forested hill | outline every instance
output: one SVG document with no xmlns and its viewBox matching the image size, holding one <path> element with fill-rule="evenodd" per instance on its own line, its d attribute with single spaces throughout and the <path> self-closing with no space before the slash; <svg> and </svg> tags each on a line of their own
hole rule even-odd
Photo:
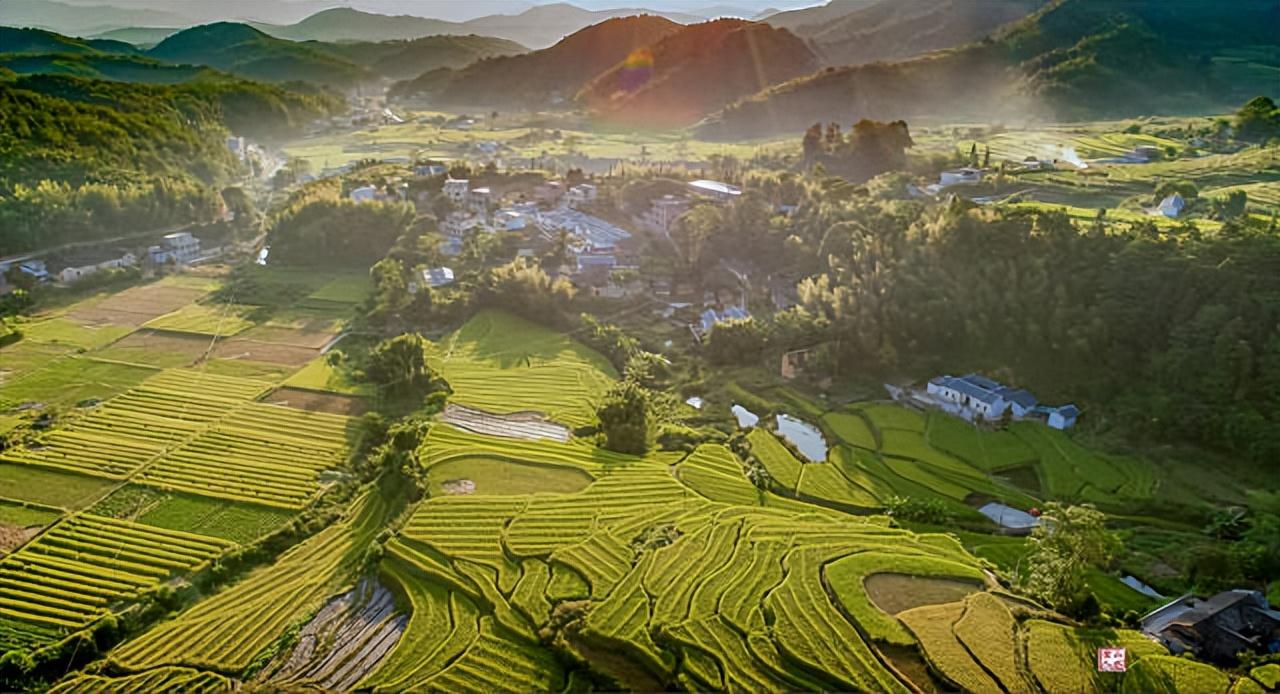
<svg viewBox="0 0 1280 694">
<path fill-rule="evenodd" d="M 0 53 L 114 53 L 130 55 L 140 52 L 133 46 L 120 41 L 100 39 L 95 40 L 74 38 L 41 29 L 0 26 Z"/>
<path fill-rule="evenodd" d="M 165 61 L 209 66 L 248 78 L 276 82 L 303 81 L 345 89 L 371 77 L 367 70 L 350 62 L 303 44 L 271 37 L 247 25 L 227 21 L 190 28 L 170 36 L 148 52 L 148 56 Z"/>
<path fill-rule="evenodd" d="M 437 103 L 465 105 L 482 105 L 502 108 L 521 107 L 542 107 L 571 100 L 584 84 L 626 58 L 633 50 L 647 46 L 681 29 L 681 25 L 660 17 L 642 15 L 608 20 L 575 33 L 549 48 L 522 55 L 482 60 L 461 70 L 429 72 L 412 81 L 398 83 L 389 91 L 392 97 L 428 96 Z"/>
<path fill-rule="evenodd" d="M 224 144 L 228 131 L 260 137 L 291 131 L 339 106 L 329 98 L 295 94 L 273 86 L 227 78 L 199 80 L 179 85 L 154 85 L 92 80 L 56 75 L 17 76 L 0 67 L 0 189 L 0 254 L 160 226 L 210 219 L 221 206 L 217 190 L 239 172 L 239 165 Z"/>
<path fill-rule="evenodd" d="M 527 48 L 513 41 L 485 36 L 469 35 L 436 35 L 405 41 L 359 42 L 331 42 L 309 41 L 303 45 L 332 56 L 367 68 L 379 76 L 395 80 L 412 79 L 426 72 L 442 68 L 462 68 L 481 59 L 500 56 L 516 55 L 528 52 Z"/>
<path fill-rule="evenodd" d="M 787 29 L 810 42 L 821 59 L 829 65 L 852 65 L 884 60 L 903 59 L 931 51 L 955 47 L 983 38 L 1005 25 L 1025 17 L 1046 4 L 1046 0 L 1003 0 L 999 2 L 974 2 L 970 0 L 853 0 L 832 2 L 827 5 L 780 13 L 762 20 L 773 26 Z"/>
<path fill-rule="evenodd" d="M 1132 0 L 1121 4 L 1108 0 L 1058 0 L 993 37 L 974 44 L 895 63 L 875 63 L 828 70 L 778 86 L 731 105 L 703 125 L 704 135 L 738 137 L 801 129 L 816 121 L 926 117 L 950 119 L 1018 119 L 1028 116 L 1067 118 L 1121 117 L 1155 112 L 1188 113 L 1220 111 L 1259 93 L 1276 93 L 1276 48 L 1279 44 L 1280 6 L 1272 0 L 1244 0 L 1221 4 L 1189 0 Z"/>
<path fill-rule="evenodd" d="M 598 114 L 613 122 L 632 123 L 646 127 L 683 127 L 698 121 L 706 114 L 740 97 L 816 69 L 818 62 L 812 51 L 791 32 L 764 24 L 735 19 L 722 19 L 690 26 L 666 37 L 596 78 L 582 90 L 578 99 Z"/>
</svg>

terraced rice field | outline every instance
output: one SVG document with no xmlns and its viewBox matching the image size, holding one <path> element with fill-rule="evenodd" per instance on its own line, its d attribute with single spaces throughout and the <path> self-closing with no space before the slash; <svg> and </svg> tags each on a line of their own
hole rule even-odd
<svg viewBox="0 0 1280 694">
<path fill-rule="evenodd" d="M 239 334 L 254 326 L 254 322 L 245 317 L 252 307 L 223 304 L 196 304 L 192 303 L 173 312 L 147 321 L 143 326 L 151 329 L 211 336 L 229 336 Z"/>
<path fill-rule="evenodd" d="M 232 542 L 193 534 L 168 531 L 100 516 L 82 514 L 63 521 L 14 554 L 0 560 L 0 626 L 29 625 L 56 633 L 82 627 L 107 613 L 113 603 L 131 598 L 173 576 L 199 567 L 232 546 Z"/>
<path fill-rule="evenodd" d="M 225 673 L 242 669 L 288 626 L 312 615 L 331 595 L 348 582 L 372 540 L 402 504 L 399 490 L 374 488 L 357 501 L 345 519 L 325 529 L 283 554 L 276 562 L 253 572 L 242 580 L 114 650 L 110 659 L 125 670 L 142 671 L 161 666 L 193 666 Z"/>
<path fill-rule="evenodd" d="M 234 690 L 238 684 L 233 680 L 217 674 L 185 668 L 165 667 L 130 676 L 112 677 L 96 675 L 78 675 L 64 680 L 50 690 L 50 694 L 132 694 L 138 692 L 179 691 L 189 694 L 220 694 Z"/>
<path fill-rule="evenodd" d="M 607 389 L 616 373 L 604 357 L 565 336 L 512 315 L 493 311 L 486 311 L 478 314 L 440 345 L 437 364 L 454 392 L 452 400 L 458 404 L 500 414 L 527 411 L 541 412 L 553 420 L 573 426 L 582 426 L 594 420 L 594 405 Z"/>
</svg>

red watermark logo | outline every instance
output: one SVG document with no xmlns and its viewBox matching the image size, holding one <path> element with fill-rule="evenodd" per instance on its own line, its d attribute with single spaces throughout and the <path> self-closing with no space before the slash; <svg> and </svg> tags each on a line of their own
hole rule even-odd
<svg viewBox="0 0 1280 694">
<path fill-rule="evenodd" d="M 1127 668 L 1127 653 L 1125 648 L 1099 648 L 1097 652 L 1097 670 L 1100 672 L 1125 672 Z"/>
</svg>

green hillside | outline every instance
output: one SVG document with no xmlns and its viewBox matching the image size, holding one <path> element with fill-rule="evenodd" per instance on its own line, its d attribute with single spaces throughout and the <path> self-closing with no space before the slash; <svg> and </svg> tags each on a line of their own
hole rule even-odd
<svg viewBox="0 0 1280 694">
<path fill-rule="evenodd" d="M 133 46 L 120 41 L 83 39 L 75 38 L 40 29 L 0 26 L 0 53 L 106 53 L 135 54 L 139 51 Z"/>
<path fill-rule="evenodd" d="M 65 53 L 32 54 L 22 53 L 0 53 L 0 65 L 18 74 L 55 74 L 105 80 L 154 84 L 172 84 L 185 82 L 202 77 L 212 77 L 221 74 L 201 66 L 169 64 L 141 56 L 94 53 L 73 54 Z"/>
<path fill-rule="evenodd" d="M 331 56 L 369 69 L 380 76 L 396 80 L 412 79 L 426 72 L 440 68 L 462 68 L 478 60 L 491 57 L 526 53 L 528 49 L 515 42 L 497 38 L 471 35 L 465 36 L 435 35 L 406 41 L 356 42 L 334 42 L 308 41 L 304 45 Z"/>
<path fill-rule="evenodd" d="M 704 134 L 728 137 L 800 129 L 817 121 L 870 118 L 887 120 L 927 116 L 956 120 L 981 119 L 1120 117 L 1157 112 L 1182 114 L 1217 112 L 1259 93 L 1276 93 L 1275 71 L 1252 66 L 1279 66 L 1273 50 L 1251 51 L 1243 66 L 1238 59 L 1243 48 L 1278 45 L 1274 28 L 1280 20 L 1280 8 L 1265 0 L 1243 0 L 1225 8 L 1204 3 L 1140 0 L 1119 4 L 1105 0 L 1058 0 L 989 40 L 896 63 L 876 63 L 829 70 L 775 87 L 725 108 L 704 126 Z"/>
<path fill-rule="evenodd" d="M 220 22 L 191 28 L 168 37 L 147 53 L 151 57 L 170 62 L 211 66 L 244 77 L 273 82 L 303 81 L 338 87 L 349 87 L 370 76 L 367 71 L 349 62 L 304 45 L 275 38 L 244 24 Z"/>
</svg>

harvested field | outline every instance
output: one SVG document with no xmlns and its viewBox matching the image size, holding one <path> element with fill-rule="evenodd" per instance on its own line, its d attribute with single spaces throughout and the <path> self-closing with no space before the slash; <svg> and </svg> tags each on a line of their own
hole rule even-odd
<svg viewBox="0 0 1280 694">
<path fill-rule="evenodd" d="M 110 324 L 137 327 L 152 319 L 174 311 L 204 296 L 208 292 L 198 288 L 174 286 L 158 283 L 126 289 L 98 302 L 71 310 L 66 316 L 83 325 L 97 325 Z"/>
<path fill-rule="evenodd" d="M 0 523 L 0 557 L 20 547 L 40 532 L 40 527 L 23 527 Z"/>
<path fill-rule="evenodd" d="M 364 398 L 332 393 L 324 393 L 288 387 L 282 387 L 269 394 L 263 401 L 309 411 L 324 412 L 355 417 L 363 414 L 369 410 L 369 404 Z"/>
<path fill-rule="evenodd" d="M 95 357 L 110 360 L 164 368 L 190 365 L 203 356 L 211 344 L 210 338 L 194 335 L 159 332 L 144 329 L 133 333 L 106 348 L 95 353 Z"/>
<path fill-rule="evenodd" d="M 397 611 L 391 592 L 375 581 L 365 580 L 353 589 L 329 602 L 302 630 L 292 650 L 283 654 L 260 674 L 259 681 L 272 686 L 318 688 L 325 691 L 348 691 L 373 670 L 398 642 L 406 627 L 408 616 Z"/>
<path fill-rule="evenodd" d="M 339 334 L 336 326 L 329 323 L 324 324 L 322 329 L 284 327 L 270 324 L 260 325 L 244 333 L 241 337 L 246 340 L 250 340 L 267 343 L 319 350 L 326 346 Z"/>
<path fill-rule="evenodd" d="M 542 439 L 567 442 L 570 433 L 567 427 L 547 420 L 539 413 L 531 412 L 522 412 L 500 415 L 458 405 L 451 404 L 446 407 L 441 419 L 446 422 L 475 433 L 528 440 L 538 440 Z"/>
<path fill-rule="evenodd" d="M 302 366 L 317 356 L 319 350 L 307 347 L 236 338 L 236 339 L 219 341 L 212 353 L 213 358 L 232 359 L 245 359 L 253 361 L 291 366 Z"/>
<path fill-rule="evenodd" d="M 936 577 L 889 573 L 877 573 L 867 577 L 864 582 L 867 594 L 874 605 L 886 613 L 895 614 L 918 607 L 960 601 L 970 594 L 982 591 L 982 586 L 971 582 Z"/>
</svg>

